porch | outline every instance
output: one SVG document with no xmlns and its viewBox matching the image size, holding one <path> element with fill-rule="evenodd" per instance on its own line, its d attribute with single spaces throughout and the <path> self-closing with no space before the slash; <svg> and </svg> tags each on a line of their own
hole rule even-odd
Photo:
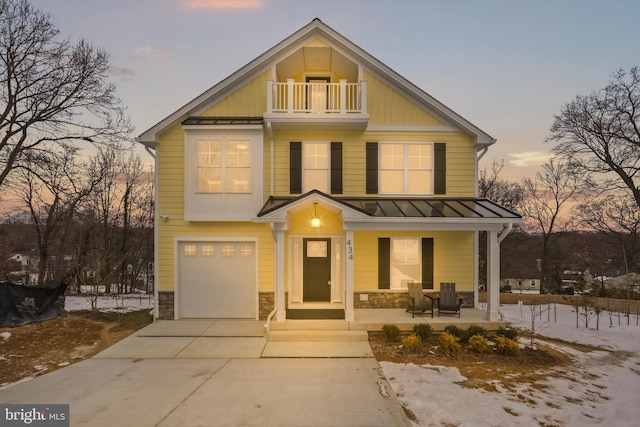
<svg viewBox="0 0 640 427">
<path fill-rule="evenodd" d="M 436 308 L 433 319 L 430 314 L 418 314 L 414 317 L 403 308 L 393 308 L 389 309 L 354 309 L 354 320 L 350 321 L 344 320 L 287 320 L 275 322 L 267 322 L 269 332 L 276 331 L 368 331 L 379 332 L 384 324 L 395 324 L 404 332 L 412 331 L 414 325 L 425 323 L 430 324 L 435 332 L 443 331 L 447 325 L 455 325 L 461 328 L 465 329 L 472 325 L 477 325 L 491 331 L 507 325 L 503 320 L 493 321 L 487 320 L 487 311 L 477 308 L 462 308 L 460 318 L 455 315 L 445 314 L 438 316 Z M 311 337 L 312 333 L 307 335 Z"/>
</svg>

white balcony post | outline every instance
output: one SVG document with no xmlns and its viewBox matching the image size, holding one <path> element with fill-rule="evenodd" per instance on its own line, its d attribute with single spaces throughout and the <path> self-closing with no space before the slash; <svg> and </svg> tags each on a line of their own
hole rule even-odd
<svg viewBox="0 0 640 427">
<path fill-rule="evenodd" d="M 340 85 L 340 113 L 342 114 L 346 113 L 346 84 L 347 80 L 345 79 L 340 79 L 339 83 Z"/>
<path fill-rule="evenodd" d="M 360 83 L 360 112 L 364 114 L 368 113 L 367 112 L 367 81 L 365 80 L 361 80 Z"/>
<path fill-rule="evenodd" d="M 287 85 L 288 89 L 287 96 L 288 94 L 287 101 L 287 112 L 289 113 L 293 113 L 294 99 L 294 80 L 292 79 L 287 79 Z"/>
<path fill-rule="evenodd" d="M 267 81 L 267 113 L 272 113 L 273 111 L 273 101 L 274 81 L 270 79 L 268 80 Z"/>
</svg>

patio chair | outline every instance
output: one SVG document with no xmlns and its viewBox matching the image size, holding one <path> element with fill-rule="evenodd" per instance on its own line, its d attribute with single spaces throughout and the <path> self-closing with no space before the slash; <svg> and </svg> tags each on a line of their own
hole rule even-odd
<svg viewBox="0 0 640 427">
<path fill-rule="evenodd" d="M 414 318 L 416 312 L 424 313 L 426 312 L 430 312 L 433 318 L 434 302 L 432 298 L 424 295 L 421 283 L 407 283 L 409 300 L 409 305 L 406 311 L 408 312 L 412 312 L 412 318 Z"/>
<path fill-rule="evenodd" d="M 445 282 L 447 283 L 441 282 L 440 285 L 440 295 L 437 299 L 438 311 L 438 317 L 442 312 L 454 314 L 458 314 L 459 319 L 461 315 L 461 307 L 464 299 L 460 297 L 456 294 L 455 283 Z"/>
</svg>

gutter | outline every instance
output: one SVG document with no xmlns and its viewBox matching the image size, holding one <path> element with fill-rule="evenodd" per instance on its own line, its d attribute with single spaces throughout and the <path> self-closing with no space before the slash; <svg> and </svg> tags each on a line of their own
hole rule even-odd
<svg viewBox="0 0 640 427">
<path fill-rule="evenodd" d="M 267 317 L 264 327 L 268 333 L 270 329 L 270 324 L 272 319 L 276 313 L 278 305 L 277 300 L 278 297 L 276 288 L 278 284 L 274 283 L 274 307 Z M 277 253 L 277 248 L 275 248 L 277 244 L 277 237 L 275 228 L 274 223 L 271 223 L 270 226 L 272 233 L 274 241 L 274 248 L 274 252 Z M 277 264 L 277 256 L 274 262 Z M 277 273 L 277 265 L 275 267 Z"/>
<path fill-rule="evenodd" d="M 275 160 L 275 148 L 274 135 L 271 121 L 267 121 L 266 125 L 269 136 L 270 142 L 270 196 L 275 196 L 275 182 L 274 184 L 275 176 L 275 172 L 274 168 Z M 275 240 L 275 233 L 274 238 Z"/>
<path fill-rule="evenodd" d="M 157 320 L 159 316 L 159 296 L 158 277 L 159 242 L 158 219 L 158 167 L 157 144 L 155 143 L 143 142 L 139 140 L 137 141 L 145 146 L 145 151 L 154 159 L 154 260 L 153 264 L 154 276 L 154 300 L 155 306 L 153 311 L 154 315 L 154 320 Z"/>
<path fill-rule="evenodd" d="M 499 234 L 498 237 L 498 244 L 500 244 L 507 236 L 512 230 L 513 228 L 513 223 L 508 223 Z"/>
</svg>

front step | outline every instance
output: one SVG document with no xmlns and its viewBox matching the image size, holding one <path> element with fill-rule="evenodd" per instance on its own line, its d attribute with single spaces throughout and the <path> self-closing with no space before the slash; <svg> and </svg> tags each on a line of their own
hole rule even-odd
<svg viewBox="0 0 640 427">
<path fill-rule="evenodd" d="M 342 320 L 287 320 L 280 322 L 272 321 L 270 324 L 270 330 L 314 331 L 349 331 L 349 322 Z"/>
<path fill-rule="evenodd" d="M 364 331 L 332 330 L 270 330 L 267 334 L 267 341 L 292 342 L 368 342 L 368 333 Z"/>
</svg>

